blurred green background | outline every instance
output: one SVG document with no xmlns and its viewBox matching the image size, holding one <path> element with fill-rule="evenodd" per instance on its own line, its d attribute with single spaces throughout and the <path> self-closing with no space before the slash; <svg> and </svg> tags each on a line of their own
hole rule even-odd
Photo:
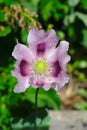
<svg viewBox="0 0 87 130">
<path fill-rule="evenodd" d="M 16 115 L 18 116 L 23 115 L 25 116 L 30 113 L 34 110 L 34 105 L 35 101 L 34 98 L 35 94 L 35 90 L 31 87 L 24 93 L 17 94 L 13 92 L 13 89 L 17 81 L 14 77 L 11 76 L 11 70 L 13 69 L 13 65 L 15 61 L 12 57 L 11 54 L 14 47 L 16 43 L 16 39 L 17 39 L 22 43 L 27 45 L 27 37 L 29 30 L 33 27 L 40 29 L 42 28 L 48 31 L 52 28 L 54 28 L 58 37 L 62 40 L 66 40 L 70 42 L 70 47 L 69 54 L 70 54 L 72 58 L 70 62 L 67 66 L 67 72 L 68 72 L 70 76 L 70 80 L 69 84 L 65 85 L 67 86 L 61 90 L 60 95 L 57 95 L 55 91 L 54 90 L 50 90 L 46 92 L 42 89 L 40 89 L 38 103 L 38 107 L 40 108 L 45 106 L 49 109 L 58 110 L 68 109 L 83 110 L 87 110 L 87 0 L 0 0 L 0 130 L 10 130 L 10 126 L 9 124 L 11 115 L 12 116 Z"/>
</svg>

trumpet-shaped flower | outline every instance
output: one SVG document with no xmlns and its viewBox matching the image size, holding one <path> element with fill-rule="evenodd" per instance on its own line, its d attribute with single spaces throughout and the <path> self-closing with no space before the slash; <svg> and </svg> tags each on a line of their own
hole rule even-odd
<svg viewBox="0 0 87 130">
<path fill-rule="evenodd" d="M 28 47 L 22 44 L 18 43 L 17 44 L 14 49 L 12 55 L 16 60 L 15 67 L 16 68 L 12 71 L 12 75 L 16 77 L 18 80 L 18 82 L 16 86 L 15 87 L 14 92 L 23 92 L 31 85 L 35 88 L 42 87 L 46 90 L 50 90 L 48 89 L 53 88 L 57 91 L 59 91 L 61 87 L 62 87 L 68 82 L 69 78 L 67 74 L 66 73 L 66 63 L 70 60 L 70 56 L 67 53 L 69 47 L 69 43 L 66 41 L 61 41 L 59 46 L 56 48 L 58 41 L 59 40 L 55 33 L 55 32 L 53 29 L 49 32 L 46 33 L 44 30 L 37 30 L 33 28 L 33 29 L 30 30 L 28 37 Z"/>
</svg>

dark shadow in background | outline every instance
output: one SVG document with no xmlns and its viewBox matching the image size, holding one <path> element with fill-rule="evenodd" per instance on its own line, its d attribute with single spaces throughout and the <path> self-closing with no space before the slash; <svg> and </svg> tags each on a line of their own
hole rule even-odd
<svg viewBox="0 0 87 130">
<path fill-rule="evenodd" d="M 11 59 L 12 61 L 12 56 L 11 56 L 14 46 L 16 43 L 16 38 L 14 37 L 18 34 L 15 35 L 14 33 L 11 33 L 5 37 L 0 37 L 0 66 L 4 66 L 4 67 L 8 65 L 10 61 Z"/>
</svg>

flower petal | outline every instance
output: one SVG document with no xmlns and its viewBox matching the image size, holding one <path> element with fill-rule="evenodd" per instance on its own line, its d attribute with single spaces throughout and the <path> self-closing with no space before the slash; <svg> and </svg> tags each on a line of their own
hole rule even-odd
<svg viewBox="0 0 87 130">
<path fill-rule="evenodd" d="M 40 76 L 36 76 L 35 78 L 34 76 L 33 84 L 32 84 L 35 88 L 42 87 L 43 87 L 44 83 L 44 79 Z"/>
<path fill-rule="evenodd" d="M 47 91 L 51 88 L 51 84 L 49 83 L 45 83 L 47 84 L 44 84 L 43 88 Z"/>
<path fill-rule="evenodd" d="M 32 62 L 33 58 L 34 60 L 34 55 L 30 49 L 26 46 L 22 44 L 18 43 L 17 44 L 14 49 L 12 55 L 14 57 L 16 57 L 14 58 L 18 60 L 25 59 L 27 61 Z"/>
<path fill-rule="evenodd" d="M 15 47 L 13 53 L 12 54 L 17 60 L 15 65 L 15 69 L 12 71 L 12 75 L 17 78 L 18 82 L 14 90 L 16 92 L 24 92 L 27 88 L 29 85 L 29 77 L 31 76 L 30 65 L 32 64 L 34 57 L 34 56 L 29 48 L 24 45 L 18 43 Z"/>
<path fill-rule="evenodd" d="M 29 84 L 24 80 L 21 82 L 17 82 L 19 83 L 15 86 L 14 91 L 14 92 L 18 93 L 23 92 L 27 91 L 26 90 L 29 86 Z"/>
<path fill-rule="evenodd" d="M 53 29 L 49 32 L 45 33 L 47 32 L 44 32 L 44 30 L 36 30 L 33 28 L 34 29 L 30 30 L 28 37 L 28 41 L 30 48 L 32 48 L 33 51 L 39 56 L 43 56 L 45 53 L 46 51 L 47 53 L 48 49 L 55 48 L 58 41 L 58 37 L 56 35 L 54 30 Z"/>
<path fill-rule="evenodd" d="M 52 49 L 48 55 L 46 55 L 46 59 L 49 67 L 50 69 L 50 75 L 56 78 L 57 78 L 60 73 L 61 69 L 60 61 L 58 59 L 58 54 L 57 56 L 58 50 L 58 48 L 54 48 L 56 49 Z"/>
<path fill-rule="evenodd" d="M 29 77 L 29 72 L 30 74 L 29 69 L 32 62 L 33 62 L 34 56 L 29 48 L 24 45 L 18 43 L 15 47 L 14 50 L 12 54 L 17 60 L 16 65 L 15 63 L 15 68 L 18 74 L 19 72 L 22 77 L 23 75 L 23 77 L 28 75 Z"/>
<path fill-rule="evenodd" d="M 56 84 L 55 89 L 58 93 L 59 91 L 62 87 L 64 87 L 65 84 L 68 83 L 69 79 L 69 77 L 65 72 L 61 72 L 60 75 L 59 74 L 57 81 L 56 79 Z M 54 88 L 54 87 L 53 86 L 53 88 Z"/>
<path fill-rule="evenodd" d="M 20 92 L 24 92 L 29 86 L 30 85 L 28 81 L 29 81 L 29 78 L 28 77 L 24 77 L 19 73 L 18 72 L 16 69 L 12 71 L 12 75 L 16 77 L 18 79 L 18 83 L 16 85 L 14 89 L 14 92 L 19 93 Z"/>
<path fill-rule="evenodd" d="M 46 31 L 42 30 L 37 30 L 34 28 L 32 28 L 29 33 L 28 36 L 28 40 L 27 38 L 29 46 L 30 47 L 32 47 L 39 43 L 42 43 L 47 36 L 48 34 L 44 32 Z"/>
<path fill-rule="evenodd" d="M 27 76 L 28 74 L 29 76 L 29 63 L 26 62 L 28 61 L 22 60 L 21 61 L 19 65 L 20 72 L 23 77 Z"/>
<path fill-rule="evenodd" d="M 69 48 L 69 42 L 65 41 L 61 41 L 59 46 L 58 47 L 58 58 L 62 64 L 66 64 L 69 60 L 70 62 L 70 57 L 67 53 L 67 52 Z"/>
<path fill-rule="evenodd" d="M 48 31 L 48 36 L 45 40 L 46 43 L 46 40 L 48 44 L 47 45 L 47 46 L 50 50 L 50 48 L 55 48 L 59 40 L 59 39 L 56 35 L 55 31 L 52 29 L 51 29 L 49 33 Z"/>
<path fill-rule="evenodd" d="M 38 56 L 42 56 L 45 52 L 46 48 L 46 44 L 45 43 L 41 43 L 37 45 L 37 54 Z"/>
<path fill-rule="evenodd" d="M 56 69 L 57 71 L 61 70 L 66 71 L 66 64 L 70 59 L 70 57 L 67 53 L 67 52 L 69 48 L 69 43 L 67 41 L 63 41 L 59 43 L 61 44 L 55 49 L 51 50 L 51 52 L 47 55 L 46 56 L 47 61 L 50 65 L 51 63 L 52 65 L 52 67 L 56 67 L 55 71 Z M 53 65 L 55 62 L 57 64 Z"/>
<path fill-rule="evenodd" d="M 61 67 L 58 60 L 54 60 L 56 61 L 52 63 L 52 74 L 54 77 L 58 77 L 59 73 L 60 75 Z"/>
<path fill-rule="evenodd" d="M 59 46 L 58 48 L 51 50 L 50 54 L 48 54 L 47 58 L 46 56 L 47 60 L 47 61 L 50 67 L 51 67 L 50 76 L 52 80 L 53 84 L 52 82 L 52 87 L 57 91 L 59 91 L 61 87 L 63 87 L 69 80 L 69 78 L 67 74 L 66 73 L 66 64 L 70 59 L 70 57 L 67 53 L 69 47 L 69 43 L 65 41 L 62 41 Z"/>
</svg>

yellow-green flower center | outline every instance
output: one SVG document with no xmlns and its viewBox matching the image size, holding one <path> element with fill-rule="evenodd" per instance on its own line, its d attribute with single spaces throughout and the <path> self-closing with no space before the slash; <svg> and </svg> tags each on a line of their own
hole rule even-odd
<svg viewBox="0 0 87 130">
<path fill-rule="evenodd" d="M 45 61 L 43 60 L 39 60 L 35 63 L 34 67 L 36 72 L 40 74 L 44 73 L 46 71 L 47 67 L 47 65 Z"/>
</svg>

